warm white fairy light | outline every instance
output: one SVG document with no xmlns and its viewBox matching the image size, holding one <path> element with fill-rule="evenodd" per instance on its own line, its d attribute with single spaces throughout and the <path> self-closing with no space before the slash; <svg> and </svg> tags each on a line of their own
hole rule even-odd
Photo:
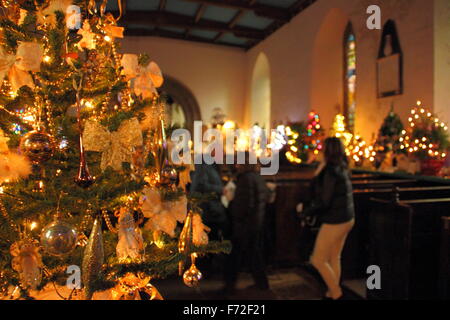
<svg viewBox="0 0 450 320">
<path fill-rule="evenodd" d="M 444 158 L 448 155 L 445 152 L 439 151 L 440 145 L 432 141 L 427 137 L 415 138 L 413 139 L 410 137 L 411 133 L 409 133 L 405 130 L 403 130 L 402 135 L 399 139 L 400 145 L 400 150 L 406 150 L 410 153 L 414 153 L 419 152 L 424 153 L 431 157 L 440 158 Z M 442 122 L 429 111 L 423 107 L 421 101 L 417 101 L 417 106 L 410 111 L 412 116 L 408 118 L 410 124 L 411 130 L 416 127 L 420 127 L 424 124 L 421 123 L 422 119 L 425 121 L 425 125 L 429 130 L 429 124 L 434 124 L 434 128 L 438 128 L 447 131 L 449 127 L 443 122 Z"/>
</svg>

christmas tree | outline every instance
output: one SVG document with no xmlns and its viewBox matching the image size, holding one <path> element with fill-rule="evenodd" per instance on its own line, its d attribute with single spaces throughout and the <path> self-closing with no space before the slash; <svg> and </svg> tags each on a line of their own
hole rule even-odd
<svg viewBox="0 0 450 320">
<path fill-rule="evenodd" d="M 178 174 L 175 167 L 169 163 L 164 126 L 164 102 L 155 90 L 163 83 L 161 71 L 146 55 L 119 54 L 115 39 L 123 36 L 123 29 L 117 25 L 118 18 L 105 11 L 106 2 L 57 0 L 52 1 L 28 0 L 15 1 L 1 0 L 0 41 L 0 193 L 0 210 L 3 221 L 0 225 L 0 288 L 3 295 L 14 298 L 42 298 L 54 288 L 59 288 L 58 295 L 67 289 L 67 270 L 81 269 L 82 284 L 73 284 L 65 299 L 83 298 L 90 299 L 100 292 L 107 293 L 105 298 L 118 299 L 161 298 L 149 280 L 179 272 L 188 286 L 196 285 L 202 274 L 195 266 L 196 255 L 230 251 L 227 243 L 209 243 L 196 202 L 189 201 L 177 184 Z M 185 272 L 185 261 L 192 260 L 192 266 Z"/>
<path fill-rule="evenodd" d="M 348 146 L 352 139 L 353 135 L 353 134 L 349 132 L 346 128 L 345 122 L 345 118 L 346 117 L 341 114 L 337 114 L 334 119 L 331 130 L 330 131 L 330 136 L 340 138 L 346 147 Z"/>
<path fill-rule="evenodd" d="M 399 139 L 400 149 L 406 152 L 410 155 L 421 161 L 423 166 L 422 170 L 424 174 L 436 174 L 443 165 L 443 161 L 447 156 L 449 141 L 448 128 L 446 124 L 440 121 L 438 117 L 421 105 L 419 100 L 416 107 L 412 109 L 408 119 L 409 127 L 402 131 L 402 135 Z M 428 161 L 433 168 L 425 169 L 424 166 Z M 436 162 L 433 164 L 430 162 Z"/>
<path fill-rule="evenodd" d="M 385 159 L 388 153 L 396 153 L 400 152 L 400 142 L 399 140 L 404 128 L 403 124 L 399 116 L 394 112 L 392 107 L 390 111 L 384 120 L 382 125 L 379 130 L 377 139 L 374 147 L 376 154 L 375 166 L 378 167 L 382 164 Z"/>
<path fill-rule="evenodd" d="M 304 122 L 299 123 L 295 123 L 285 128 L 288 144 L 288 149 L 286 153 L 286 157 L 290 162 L 299 164 L 310 160 L 312 157 L 317 156 L 323 147 L 323 138 L 324 134 L 319 115 L 316 112 L 312 111 L 308 115 L 308 121 L 305 126 Z"/>
</svg>

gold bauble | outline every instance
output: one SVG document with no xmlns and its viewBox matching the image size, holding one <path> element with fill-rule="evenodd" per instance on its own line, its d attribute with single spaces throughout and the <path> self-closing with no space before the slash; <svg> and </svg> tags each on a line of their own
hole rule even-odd
<svg viewBox="0 0 450 320">
<path fill-rule="evenodd" d="M 30 132 L 23 136 L 20 142 L 20 151 L 33 162 L 37 163 L 41 163 L 45 162 L 51 158 L 56 148 L 56 145 L 53 137 L 50 135 L 42 131 L 35 131 Z"/>
</svg>

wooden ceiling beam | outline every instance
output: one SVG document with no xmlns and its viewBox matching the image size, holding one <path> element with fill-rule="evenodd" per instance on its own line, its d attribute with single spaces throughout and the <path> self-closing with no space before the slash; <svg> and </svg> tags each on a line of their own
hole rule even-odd
<svg viewBox="0 0 450 320">
<path fill-rule="evenodd" d="M 200 37 L 189 35 L 186 38 L 183 33 L 178 33 L 166 30 L 157 29 L 153 30 L 145 29 L 139 29 L 128 29 L 124 32 L 126 36 L 152 36 L 170 38 L 182 40 L 192 41 L 211 44 L 215 43 L 211 40 Z M 247 47 L 242 45 L 237 45 L 225 43 L 219 43 L 219 44 L 230 47 L 234 47 L 244 49 Z"/>
<path fill-rule="evenodd" d="M 244 10 L 240 10 L 231 20 L 228 24 L 228 26 L 231 30 L 234 29 L 234 28 L 239 20 L 243 15 L 245 12 Z M 213 40 L 215 42 L 216 42 L 221 39 L 224 34 L 224 32 L 220 32 Z"/>
<path fill-rule="evenodd" d="M 207 5 L 202 3 L 199 7 L 197 11 L 194 19 L 195 23 L 198 23 L 202 17 L 202 16 L 204 13 L 207 7 Z"/>
<path fill-rule="evenodd" d="M 140 24 L 154 26 L 164 26 L 177 27 L 185 29 L 194 29 L 192 28 L 220 32 L 230 32 L 234 34 L 238 37 L 256 40 L 261 40 L 265 38 L 265 32 L 257 29 L 245 27 L 238 27 L 230 28 L 228 24 L 206 19 L 200 19 L 196 24 L 194 18 L 192 17 L 174 13 L 162 11 L 128 11 L 127 15 L 124 16 L 121 22 L 125 24 Z"/>
<path fill-rule="evenodd" d="M 292 18 L 292 16 L 289 10 L 277 7 L 267 5 L 259 4 L 253 1 L 249 2 L 245 0 L 187 0 L 187 1 L 212 5 L 228 8 L 249 11 L 253 11 L 257 15 L 263 17 L 280 21 L 287 22 Z"/>
</svg>

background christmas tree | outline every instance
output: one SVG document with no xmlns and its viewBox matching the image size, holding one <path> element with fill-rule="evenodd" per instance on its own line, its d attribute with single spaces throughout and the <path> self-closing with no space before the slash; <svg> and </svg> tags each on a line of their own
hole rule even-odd
<svg viewBox="0 0 450 320">
<path fill-rule="evenodd" d="M 286 127 L 287 145 L 286 158 L 292 163 L 298 164 L 306 162 L 319 153 L 323 147 L 324 132 L 320 122 L 320 117 L 316 112 L 312 111 L 308 114 L 308 120 L 306 124 L 302 122 L 298 123 L 294 123 Z"/>
<path fill-rule="evenodd" d="M 376 156 L 375 165 L 378 168 L 382 164 L 386 157 L 386 154 L 391 152 L 395 154 L 396 153 L 401 152 L 400 147 L 400 142 L 399 140 L 404 128 L 403 124 L 400 118 L 394 111 L 392 106 L 390 111 L 384 120 L 379 130 L 376 142 L 374 148 L 376 152 Z"/>
<path fill-rule="evenodd" d="M 106 2 L 57 0 L 53 1 L 17 1 L 1 0 L 0 41 L 0 119 L 2 154 L 0 177 L 1 186 L 0 209 L 3 219 L 0 225 L 0 285 L 3 293 L 17 297 L 29 297 L 50 284 L 65 285 L 67 265 L 81 266 L 84 290 L 82 297 L 91 298 L 96 291 L 113 289 L 113 299 L 144 292 L 157 298 L 148 280 L 155 277 L 164 277 L 177 271 L 184 272 L 184 261 L 195 254 L 229 251 L 228 244 L 209 243 L 195 203 L 187 215 L 187 198 L 176 185 L 177 171 L 168 163 L 163 120 L 164 103 L 155 90 L 164 81 L 157 65 L 146 56 L 120 55 L 114 38 L 122 38 L 123 28 L 117 26 L 117 19 L 105 11 Z M 185 275 L 185 282 L 191 286 L 198 281 L 200 275 L 194 264 Z M 179 241 L 179 235 L 184 221 L 184 233 Z M 74 289 L 68 298 L 80 293 Z"/>
</svg>

